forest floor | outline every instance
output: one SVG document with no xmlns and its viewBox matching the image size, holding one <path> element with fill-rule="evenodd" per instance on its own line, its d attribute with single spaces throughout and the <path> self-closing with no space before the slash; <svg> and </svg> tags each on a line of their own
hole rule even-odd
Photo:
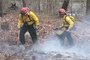
<svg viewBox="0 0 90 60">
<path fill-rule="evenodd" d="M 40 25 L 38 26 L 37 35 L 38 33 L 39 42 L 31 46 L 30 43 L 31 45 L 31 39 L 27 34 L 26 39 L 26 45 L 28 45 L 30 46 L 26 48 L 26 47 L 22 45 L 17 45 L 19 44 L 15 42 L 18 41 L 19 43 L 18 38 L 18 31 L 19 31 L 17 27 L 17 25 L 18 13 L 11 13 L 6 15 L 2 18 L 0 18 L 0 26 L 1 24 L 0 29 L 1 27 L 0 32 L 0 60 L 61 60 L 59 59 L 64 60 L 90 60 L 90 39 L 89 41 L 90 37 L 90 29 L 87 28 L 90 28 L 90 23 L 87 22 L 89 21 L 82 21 L 80 22 L 76 21 L 76 24 L 74 30 L 71 31 L 71 35 L 73 39 L 74 43 L 75 44 L 71 47 L 63 46 L 60 44 L 60 40 L 56 35 L 54 30 L 52 29 L 59 27 L 61 23 L 61 20 L 57 17 L 53 17 L 45 14 L 37 15 L 39 17 L 40 21 Z"/>
</svg>

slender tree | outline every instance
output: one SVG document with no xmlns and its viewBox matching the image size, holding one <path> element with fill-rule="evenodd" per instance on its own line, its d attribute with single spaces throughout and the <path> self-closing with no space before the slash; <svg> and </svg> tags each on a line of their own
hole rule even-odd
<svg viewBox="0 0 90 60">
<path fill-rule="evenodd" d="M 3 13 L 2 4 L 3 0 L 0 0 L 0 17 L 4 16 L 3 15 Z"/>
<path fill-rule="evenodd" d="M 63 8 L 67 11 L 69 3 L 70 0 L 64 0 L 64 4 L 63 2 L 62 8 Z"/>
<path fill-rule="evenodd" d="M 86 10 L 87 15 L 90 11 L 90 0 L 87 0 L 87 1 L 86 5 L 87 3 Z"/>
<path fill-rule="evenodd" d="M 26 7 L 26 3 L 25 0 L 22 0 L 23 6 L 24 7 Z"/>
</svg>

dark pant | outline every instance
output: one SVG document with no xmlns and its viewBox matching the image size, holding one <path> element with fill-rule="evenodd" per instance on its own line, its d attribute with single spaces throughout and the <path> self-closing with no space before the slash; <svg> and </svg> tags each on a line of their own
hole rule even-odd
<svg viewBox="0 0 90 60">
<path fill-rule="evenodd" d="M 33 24 L 31 25 L 26 24 L 28 23 L 23 23 L 25 24 L 21 27 L 20 32 L 19 39 L 20 37 L 20 42 L 23 44 L 25 44 L 25 37 L 24 36 L 27 31 L 30 33 L 32 40 L 33 44 L 34 43 L 37 41 L 37 37 L 36 30 L 33 26 Z"/>
<path fill-rule="evenodd" d="M 73 44 L 73 38 L 71 37 L 71 33 L 67 31 L 64 31 L 61 35 L 57 36 L 59 37 L 61 41 L 61 45 L 64 45 L 65 40 L 65 36 L 66 37 L 68 41 L 66 42 L 68 42 L 68 46 L 72 46 Z"/>
<path fill-rule="evenodd" d="M 71 36 L 71 33 L 66 31 L 61 35 L 61 39 L 64 40 L 65 38 L 66 37 L 68 41 L 67 41 L 71 46 L 73 44 L 73 40 Z M 64 44 L 64 41 L 63 42 Z"/>
</svg>

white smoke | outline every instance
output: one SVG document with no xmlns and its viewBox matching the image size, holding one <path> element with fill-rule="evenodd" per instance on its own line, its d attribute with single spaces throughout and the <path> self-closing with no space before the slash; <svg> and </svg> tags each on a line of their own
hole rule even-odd
<svg viewBox="0 0 90 60">
<path fill-rule="evenodd" d="M 49 52 L 50 53 L 51 52 L 64 53 L 66 52 L 71 53 L 76 53 L 77 55 L 90 56 L 90 39 L 89 41 L 90 37 L 90 28 L 89 24 L 90 26 L 89 18 L 89 14 L 86 20 L 85 18 L 87 17 L 85 17 L 81 22 L 77 22 L 75 27 L 77 28 L 73 31 L 71 32 L 76 34 L 75 35 L 77 36 L 76 38 L 74 35 L 74 34 L 72 34 L 73 36 L 74 42 L 75 45 L 69 48 L 64 46 L 61 46 L 61 44 L 60 39 L 55 35 L 53 35 L 49 36 L 46 40 L 45 38 L 46 41 L 37 45 L 37 44 L 33 46 L 33 49 L 38 51 Z"/>
</svg>

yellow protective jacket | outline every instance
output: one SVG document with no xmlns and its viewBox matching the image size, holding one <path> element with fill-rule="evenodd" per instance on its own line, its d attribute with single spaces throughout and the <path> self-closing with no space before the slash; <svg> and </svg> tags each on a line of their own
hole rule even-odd
<svg viewBox="0 0 90 60">
<path fill-rule="evenodd" d="M 34 25 L 35 28 L 38 24 L 39 26 L 39 20 L 37 16 L 31 11 L 30 11 L 27 16 L 22 16 L 21 14 L 19 15 L 18 24 L 18 28 L 22 27 L 25 22 L 27 22 L 28 26 L 29 25 L 35 24 Z"/>
<path fill-rule="evenodd" d="M 64 14 L 63 20 L 62 27 L 68 27 L 68 30 L 71 30 L 73 27 L 75 22 L 69 17 L 71 16 L 65 15 Z M 72 18 L 74 18 L 73 16 Z"/>
</svg>

